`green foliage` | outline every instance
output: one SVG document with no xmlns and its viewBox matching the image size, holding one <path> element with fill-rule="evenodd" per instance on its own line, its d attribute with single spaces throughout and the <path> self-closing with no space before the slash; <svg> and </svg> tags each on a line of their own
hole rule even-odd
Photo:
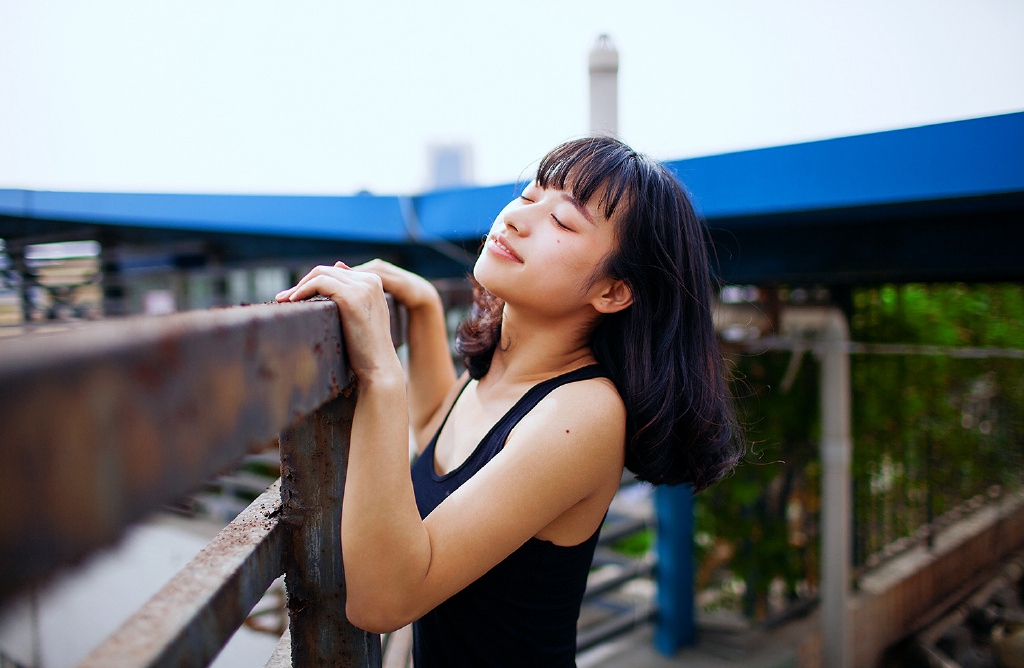
<svg viewBox="0 0 1024 668">
<path fill-rule="evenodd" d="M 611 545 L 612 550 L 630 558 L 638 558 L 644 555 L 653 547 L 654 541 L 654 530 L 648 527 L 620 539 Z"/>
<path fill-rule="evenodd" d="M 931 285 L 910 284 L 899 286 L 888 285 L 878 288 L 866 288 L 855 291 L 853 297 L 854 310 L 850 322 L 852 339 L 856 341 L 912 343 L 950 346 L 1019 348 L 1024 346 L 1024 287 L 1010 284 L 984 284 L 980 285 L 952 284 Z"/>
<path fill-rule="evenodd" d="M 1024 359 L 969 359 L 939 355 L 868 355 L 851 356 L 854 450 L 855 562 L 863 562 L 866 557 L 967 499 L 998 485 L 1017 485 L 1024 460 Z M 817 447 L 819 437 L 818 368 L 810 354 L 796 362 L 788 351 L 754 355 L 731 355 L 736 377 L 733 387 L 749 446 L 746 459 L 735 474 L 699 497 L 696 514 L 700 587 L 713 587 L 739 576 L 746 583 L 744 609 L 749 616 L 764 617 L 771 581 L 782 579 L 788 598 L 816 587 L 819 465 Z M 1017 285 L 912 285 L 861 288 L 853 291 L 850 318 L 852 340 L 870 343 L 906 343 L 932 346 L 1024 348 L 1024 287 Z M 723 544 L 730 546 L 731 559 L 722 564 Z M 793 384 L 784 389 L 781 381 L 791 375 Z"/>
<path fill-rule="evenodd" d="M 854 450 L 853 471 L 856 512 L 855 557 L 858 562 L 974 495 L 985 493 L 992 485 L 1016 484 L 1021 469 L 1024 405 L 1024 359 L 965 359 L 946 356 L 867 356 L 854 356 L 852 363 Z M 860 290 L 854 297 L 855 311 L 850 323 L 853 340 L 869 342 L 888 341 L 958 347 L 1024 348 L 1024 288 L 1014 285 L 909 285 Z"/>
<path fill-rule="evenodd" d="M 804 577 L 814 544 L 807 537 L 816 527 L 802 525 L 793 532 L 787 519 L 796 503 L 817 507 L 816 444 L 819 431 L 817 379 L 819 367 L 812 356 L 805 354 L 794 360 L 791 353 L 732 356 L 735 378 L 734 391 L 739 399 L 740 420 L 745 426 L 748 451 L 743 463 L 732 476 L 701 496 L 696 507 L 697 531 L 731 543 L 733 555 L 727 569 L 711 572 L 706 561 L 707 549 L 698 548 L 698 558 L 702 562 L 700 587 L 728 581 L 731 572 L 746 581 L 745 609 L 751 615 L 764 606 L 762 600 L 772 579 L 780 576 L 792 592 Z M 791 364 L 798 364 L 792 385 L 785 392 L 780 385 Z"/>
</svg>

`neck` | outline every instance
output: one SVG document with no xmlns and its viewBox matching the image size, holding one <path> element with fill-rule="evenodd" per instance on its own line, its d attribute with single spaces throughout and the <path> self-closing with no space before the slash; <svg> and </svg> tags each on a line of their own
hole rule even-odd
<svg viewBox="0 0 1024 668">
<path fill-rule="evenodd" d="M 501 341 L 493 356 L 490 369 L 485 377 L 486 384 L 495 383 L 509 384 L 538 382 L 595 362 L 589 346 L 589 335 L 593 327 L 592 315 L 584 313 L 552 320 L 538 318 L 534 315 L 526 317 L 506 303 L 502 317 Z"/>
</svg>

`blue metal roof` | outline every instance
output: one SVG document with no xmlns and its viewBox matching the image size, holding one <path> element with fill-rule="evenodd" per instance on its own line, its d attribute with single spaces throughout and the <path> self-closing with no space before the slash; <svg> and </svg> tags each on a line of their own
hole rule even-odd
<svg viewBox="0 0 1024 668">
<path fill-rule="evenodd" d="M 1024 112 L 997 116 L 676 161 L 667 163 L 690 189 L 702 214 L 709 219 L 927 201 L 1024 191 Z"/>
<path fill-rule="evenodd" d="M 469 239 L 486 234 L 499 211 L 515 197 L 518 191 L 517 184 L 505 184 L 497 186 L 457 189 L 427 193 L 413 198 L 420 230 L 425 235 L 439 236 L 446 239 Z"/>
<path fill-rule="evenodd" d="M 697 206 L 707 219 L 741 218 L 756 226 L 756 216 L 1024 192 L 1024 112 L 948 123 L 668 162 L 693 194 Z M 396 243 L 418 238 L 471 239 L 485 233 L 498 211 L 515 195 L 515 183 L 495 186 L 430 192 L 409 198 L 389 196 L 279 196 L 93 193 L 0 190 L 0 215 L 31 219 L 76 221 L 111 225 Z"/>
<path fill-rule="evenodd" d="M 0 190 L 0 215 L 53 220 L 65 220 L 114 225 L 330 239 L 341 239 L 382 242 L 402 242 L 410 236 L 398 197 L 370 196 L 333 197 L 320 196 L 198 195 L 172 194 L 90 193 L 13 190 Z"/>
</svg>

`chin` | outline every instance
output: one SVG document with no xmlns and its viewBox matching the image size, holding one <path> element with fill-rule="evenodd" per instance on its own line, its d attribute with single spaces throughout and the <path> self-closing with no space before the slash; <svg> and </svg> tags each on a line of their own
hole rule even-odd
<svg viewBox="0 0 1024 668">
<path fill-rule="evenodd" d="M 473 277 L 478 285 L 491 294 L 502 299 L 505 299 L 504 295 L 505 291 L 501 288 L 501 281 L 489 265 L 482 253 L 474 266 Z"/>
<path fill-rule="evenodd" d="M 486 289 L 490 290 L 488 283 L 492 282 L 494 272 L 492 267 L 493 259 L 487 257 L 487 249 L 481 251 L 473 267 L 473 277 L 477 283 Z"/>
</svg>

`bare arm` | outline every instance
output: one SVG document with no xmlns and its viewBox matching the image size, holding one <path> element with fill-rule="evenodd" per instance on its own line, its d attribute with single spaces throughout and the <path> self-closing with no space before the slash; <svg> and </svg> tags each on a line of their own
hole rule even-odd
<svg viewBox="0 0 1024 668">
<path fill-rule="evenodd" d="M 429 282 L 417 275 L 380 260 L 374 260 L 354 268 L 354 270 L 374 273 L 381 278 L 384 290 L 390 293 L 408 309 L 409 383 L 409 415 L 419 452 L 424 449 L 432 435 L 433 418 L 455 384 L 456 376 L 449 349 L 444 312 L 439 294 Z"/>
</svg>

